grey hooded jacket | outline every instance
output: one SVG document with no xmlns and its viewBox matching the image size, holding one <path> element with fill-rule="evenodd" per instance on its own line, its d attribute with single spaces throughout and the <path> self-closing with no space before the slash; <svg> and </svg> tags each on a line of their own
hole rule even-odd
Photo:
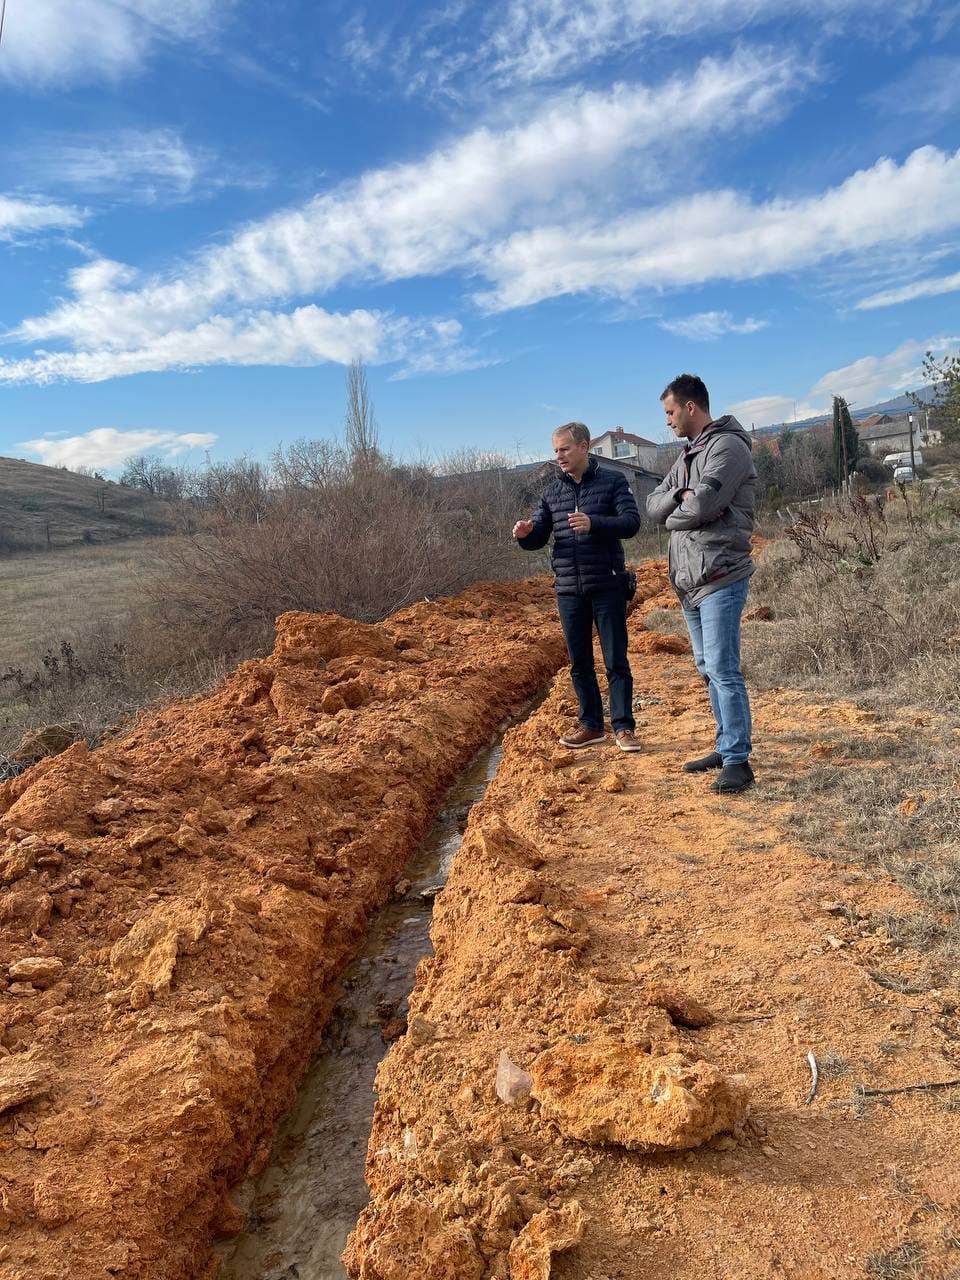
<svg viewBox="0 0 960 1280">
<path fill-rule="evenodd" d="M 696 440 L 687 445 L 665 479 L 647 498 L 647 515 L 671 531 L 668 560 L 670 580 L 683 605 L 695 608 L 708 594 L 754 573 L 751 540 L 754 523 L 756 472 L 753 462 L 750 437 L 735 418 L 726 416 L 711 422 Z M 679 494 L 689 489 L 693 495 L 682 501 Z"/>
</svg>

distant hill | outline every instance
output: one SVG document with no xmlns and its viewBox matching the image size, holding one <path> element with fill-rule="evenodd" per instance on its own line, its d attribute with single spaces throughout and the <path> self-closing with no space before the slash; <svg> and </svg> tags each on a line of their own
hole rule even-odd
<svg viewBox="0 0 960 1280">
<path fill-rule="evenodd" d="M 76 474 L 70 471 L 0 456 L 0 554 L 24 550 L 67 547 L 75 545 L 105 543 L 127 538 L 162 535 L 173 531 L 173 521 L 168 505 L 139 490 Z"/>
<path fill-rule="evenodd" d="M 858 420 L 876 413 L 893 416 L 915 410 L 916 407 L 909 394 L 903 394 L 890 400 L 876 404 L 863 407 L 855 405 L 850 406 L 854 424 Z M 788 427 L 800 430 L 832 421 L 832 411 L 825 414 L 796 421 L 787 421 L 756 429 L 755 435 L 777 434 Z M 932 400 L 935 388 L 929 386 L 918 389 L 916 393 L 922 400 Z"/>
</svg>

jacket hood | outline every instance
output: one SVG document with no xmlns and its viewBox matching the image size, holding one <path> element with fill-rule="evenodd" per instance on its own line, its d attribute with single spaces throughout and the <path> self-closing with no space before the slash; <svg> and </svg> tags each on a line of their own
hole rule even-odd
<svg viewBox="0 0 960 1280">
<path fill-rule="evenodd" d="M 729 434 L 736 435 L 752 450 L 752 437 L 733 415 L 726 415 L 712 421 L 700 436 L 688 448 L 695 449 L 709 440 L 720 434 Z"/>
</svg>

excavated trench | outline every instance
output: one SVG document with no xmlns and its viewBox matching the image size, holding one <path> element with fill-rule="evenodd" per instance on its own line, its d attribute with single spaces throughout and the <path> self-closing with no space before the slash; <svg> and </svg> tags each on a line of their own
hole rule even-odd
<svg viewBox="0 0 960 1280">
<path fill-rule="evenodd" d="M 669 604 L 663 565 L 644 564 L 630 635 L 644 753 L 626 758 L 609 746 L 574 756 L 555 742 L 575 711 L 566 680 L 555 681 L 543 705 L 505 735 L 503 764 L 479 799 L 431 919 L 418 893 L 440 878 L 455 842 L 446 792 L 507 718 L 549 683 L 565 659 L 549 583 L 480 584 L 452 600 L 421 603 L 371 627 L 326 614 L 281 617 L 274 654 L 238 668 L 218 690 L 149 716 L 93 753 L 80 744 L 0 786 L 0 1267 L 4 1280 L 279 1280 L 344 1275 L 336 1258 L 347 1230 L 346 1274 L 359 1280 L 705 1280 L 845 1280 L 920 1259 L 935 1280 L 955 1275 L 960 1196 L 960 1114 L 925 1092 L 850 1103 L 850 1078 L 824 1076 L 810 1104 L 807 1048 L 832 1056 L 880 1091 L 957 1076 L 960 990 L 925 988 L 913 961 L 852 922 L 917 914 L 923 907 L 905 889 L 798 851 L 769 809 L 769 792 L 718 798 L 678 766 L 708 741 L 712 717 L 682 641 L 643 629 L 647 610 Z M 755 702 L 764 778 L 793 776 L 803 742 L 816 759 L 825 723 L 875 730 L 855 707 L 806 707 L 802 696 L 774 690 Z M 402 898 L 394 888 L 445 803 L 447 812 Z M 904 995 L 875 985 L 875 965 L 902 971 Z M 398 1035 L 378 1072 L 371 1127 L 371 1083 L 384 1032 Z M 492 758 L 464 782 L 485 786 Z"/>
<path fill-rule="evenodd" d="M 772 785 L 821 757 L 827 725 L 875 738 L 881 761 L 899 728 L 846 703 L 819 705 L 784 689 L 754 699 L 759 786 L 743 796 L 721 797 L 679 766 L 712 739 L 712 714 L 683 642 L 644 630 L 641 608 L 628 625 L 643 752 L 625 757 L 608 745 L 575 754 L 558 749 L 556 737 L 575 710 L 568 678 L 558 675 L 542 705 L 504 738 L 504 759 L 469 823 L 432 922 L 433 955 L 418 965 L 408 1033 L 395 1042 L 381 1067 L 365 1174 L 371 1194 L 343 1255 L 353 1280 L 757 1280 L 853 1280 L 866 1274 L 955 1280 L 960 1242 L 960 1111 L 914 1084 L 960 1077 L 956 974 L 941 973 L 936 990 L 917 979 L 925 960 L 856 922 L 916 916 L 919 900 L 892 881 L 806 852 L 790 839 L 791 812 L 771 809 Z M 897 969 L 902 992 L 876 984 L 876 964 Z M 810 1052 L 824 1067 L 811 1097 Z"/>
<path fill-rule="evenodd" d="M 0 1261 L 9 1280 L 198 1280 L 219 1270 L 211 1245 L 240 1231 L 245 1218 L 232 1192 L 267 1167 L 275 1131 L 320 1045 L 341 993 L 341 978 L 363 945 L 372 914 L 383 905 L 440 808 L 447 789 L 506 719 L 544 687 L 565 657 L 549 582 L 533 579 L 523 583 L 482 583 L 451 599 L 417 604 L 372 627 L 330 615 L 288 614 L 278 620 L 274 654 L 243 665 L 213 692 L 154 713 L 94 752 L 79 743 L 0 786 Z M 426 944 L 421 939 L 397 944 L 405 957 Z M 369 1099 L 369 1086 L 354 1075 L 355 1094 Z M 401 922 L 416 913 L 400 903 Z"/>
<path fill-rule="evenodd" d="M 434 825 L 404 871 L 401 892 L 374 916 L 360 953 L 343 978 L 343 991 L 318 1056 L 306 1075 L 293 1108 L 281 1125 L 269 1164 L 259 1178 L 237 1188 L 233 1197 L 247 1214 L 247 1230 L 216 1248 L 223 1261 L 218 1280 L 347 1280 L 340 1256 L 368 1196 L 363 1167 L 373 1117 L 375 1073 L 390 1040 L 406 1030 L 407 1003 L 419 961 L 429 953 L 433 900 L 446 882 L 471 807 L 482 798 L 503 756 L 500 734 L 493 743 L 480 752 L 450 789 Z"/>
</svg>

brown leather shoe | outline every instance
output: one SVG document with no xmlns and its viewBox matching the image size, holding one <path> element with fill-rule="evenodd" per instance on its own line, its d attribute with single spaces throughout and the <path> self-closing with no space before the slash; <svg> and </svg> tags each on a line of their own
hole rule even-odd
<svg viewBox="0 0 960 1280">
<path fill-rule="evenodd" d="M 639 752 L 643 750 L 643 746 L 637 738 L 632 730 L 626 729 L 615 732 L 615 736 L 617 745 L 622 751 L 629 752 Z"/>
<path fill-rule="evenodd" d="M 579 749 L 601 744 L 606 741 L 606 734 L 604 730 L 594 730 L 581 727 L 574 731 L 560 737 L 559 741 L 561 745 L 573 749 Z"/>
</svg>

